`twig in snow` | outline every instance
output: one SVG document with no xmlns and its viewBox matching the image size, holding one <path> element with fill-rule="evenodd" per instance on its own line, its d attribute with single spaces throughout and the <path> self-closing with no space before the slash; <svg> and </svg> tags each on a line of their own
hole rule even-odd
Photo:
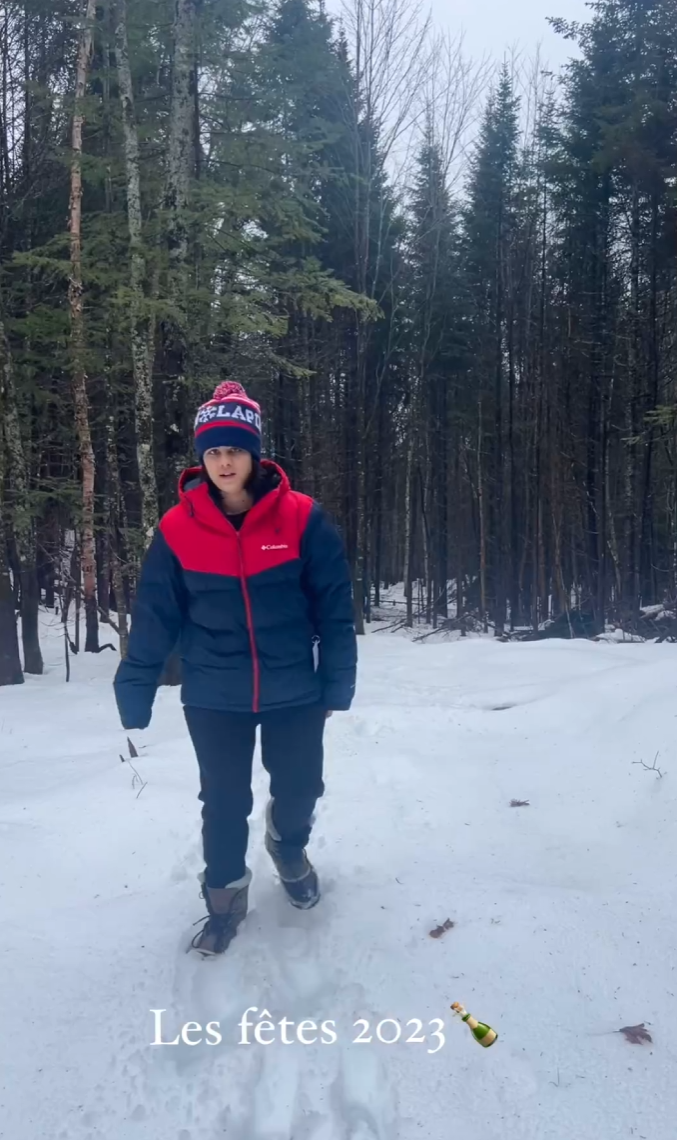
<svg viewBox="0 0 677 1140">
<path fill-rule="evenodd" d="M 132 781 L 132 790 L 136 786 L 137 780 L 141 785 L 139 791 L 136 796 L 137 800 L 147 783 L 143 781 L 139 774 L 129 760 L 126 760 L 120 753 L 120 759 L 122 763 L 128 763 L 134 774 Z"/>
<path fill-rule="evenodd" d="M 657 753 L 652 766 L 648 766 L 643 760 L 632 762 L 635 764 L 640 764 L 648 771 L 655 771 L 660 778 L 664 777 L 662 771 L 655 766 L 659 756 L 659 753 Z"/>
</svg>

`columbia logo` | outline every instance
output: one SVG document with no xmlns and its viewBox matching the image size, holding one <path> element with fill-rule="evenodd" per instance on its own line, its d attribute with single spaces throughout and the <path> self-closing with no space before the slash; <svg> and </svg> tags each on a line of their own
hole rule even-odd
<svg viewBox="0 0 677 1140">
<path fill-rule="evenodd" d="M 278 550 L 285 550 L 289 548 L 287 544 L 280 544 L 276 545 L 262 545 L 261 549 L 265 551 Z"/>
</svg>

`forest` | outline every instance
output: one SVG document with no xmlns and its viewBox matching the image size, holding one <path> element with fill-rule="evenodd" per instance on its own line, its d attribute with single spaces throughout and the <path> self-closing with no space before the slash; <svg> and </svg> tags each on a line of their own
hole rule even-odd
<svg viewBox="0 0 677 1140">
<path fill-rule="evenodd" d="M 352 572 L 358 633 L 364 633 L 389 586 L 404 588 L 403 623 L 509 635 L 563 622 L 571 634 L 599 635 L 610 622 L 635 631 L 652 607 L 677 608 L 677 22 L 673 0 L 596 0 L 585 23 L 550 22 L 571 47 L 569 62 L 555 74 L 536 58 L 468 59 L 460 36 L 442 35 L 415 0 L 351 0 L 330 13 L 321 0 L 8 0 L 0 15 L 0 686 L 44 671 L 38 616 L 44 607 L 62 616 L 67 652 L 101 652 L 114 629 L 123 655 L 140 565 L 159 518 L 176 501 L 179 472 L 192 464 L 195 409 L 223 379 L 237 379 L 262 406 L 265 454 L 284 468 L 296 488 L 321 500 L 342 532 Z"/>
</svg>

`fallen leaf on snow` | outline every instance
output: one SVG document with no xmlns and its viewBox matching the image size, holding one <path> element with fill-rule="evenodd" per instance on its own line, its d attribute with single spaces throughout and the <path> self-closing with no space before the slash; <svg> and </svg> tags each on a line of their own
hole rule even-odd
<svg viewBox="0 0 677 1140">
<path fill-rule="evenodd" d="M 652 1038 L 650 1034 L 645 1028 L 644 1023 L 636 1026 L 622 1028 L 618 1032 L 623 1034 L 628 1042 L 635 1044 L 641 1044 L 645 1041 L 652 1044 Z"/>
<path fill-rule="evenodd" d="M 448 930 L 453 928 L 454 924 L 451 920 L 447 919 L 444 923 L 429 932 L 431 938 L 438 939 Z"/>
</svg>

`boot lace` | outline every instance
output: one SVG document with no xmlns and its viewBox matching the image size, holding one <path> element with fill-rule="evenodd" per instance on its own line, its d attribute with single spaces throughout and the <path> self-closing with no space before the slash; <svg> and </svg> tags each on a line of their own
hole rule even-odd
<svg viewBox="0 0 677 1140">
<path fill-rule="evenodd" d="M 189 948 L 200 949 L 200 941 L 210 935 L 215 935 L 213 951 L 218 953 L 225 949 L 229 942 L 236 932 L 236 924 L 232 913 L 217 915 L 208 914 L 202 918 L 197 920 L 193 925 L 203 924 L 202 929 L 194 935 Z"/>
</svg>

